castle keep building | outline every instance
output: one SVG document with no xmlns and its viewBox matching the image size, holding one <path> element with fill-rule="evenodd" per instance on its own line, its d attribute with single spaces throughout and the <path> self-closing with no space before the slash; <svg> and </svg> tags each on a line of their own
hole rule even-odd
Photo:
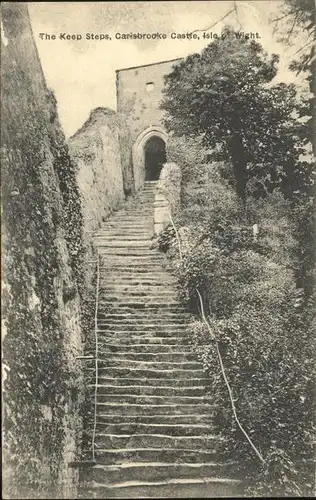
<svg viewBox="0 0 316 500">
<path fill-rule="evenodd" d="M 167 135 L 162 123 L 163 111 L 159 109 L 164 83 L 164 76 L 170 73 L 175 65 L 183 59 L 179 58 L 157 63 L 122 69 L 116 71 L 117 111 L 126 128 L 121 134 L 121 141 L 129 153 L 122 158 L 124 171 L 132 170 L 134 187 L 136 191 L 142 187 L 145 180 L 154 180 L 158 179 L 162 164 L 165 162 L 165 151 Z"/>
</svg>

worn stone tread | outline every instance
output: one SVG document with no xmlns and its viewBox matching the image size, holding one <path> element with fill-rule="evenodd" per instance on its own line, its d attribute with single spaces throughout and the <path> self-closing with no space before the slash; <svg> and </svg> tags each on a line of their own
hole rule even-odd
<svg viewBox="0 0 316 500">
<path fill-rule="evenodd" d="M 190 316 L 179 301 L 176 281 L 163 254 L 152 247 L 156 182 L 146 183 L 144 189 L 111 216 L 94 235 L 94 242 L 101 257 L 99 289 L 99 305 L 97 319 L 97 332 L 91 331 L 91 338 L 86 347 L 86 353 L 95 356 L 95 332 L 98 339 L 98 378 L 96 387 L 95 360 L 85 361 L 85 372 L 92 406 L 87 413 L 84 456 L 91 456 L 92 430 L 95 430 L 96 465 L 87 474 L 83 489 L 77 498 L 202 498 L 239 496 L 239 483 L 233 475 L 233 463 L 219 461 L 217 451 L 221 438 L 214 430 L 213 418 L 217 408 L 207 390 L 209 382 L 202 364 L 190 351 L 191 332 L 188 323 Z M 93 418 L 95 395 L 97 412 L 95 423 Z"/>
</svg>

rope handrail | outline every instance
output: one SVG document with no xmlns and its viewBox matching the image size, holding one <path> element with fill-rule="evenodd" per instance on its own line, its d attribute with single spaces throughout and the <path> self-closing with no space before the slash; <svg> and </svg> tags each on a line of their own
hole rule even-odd
<svg viewBox="0 0 316 500">
<path fill-rule="evenodd" d="M 206 318 L 204 310 L 204 306 L 202 298 L 200 292 L 196 287 L 196 292 L 199 298 L 202 319 L 204 323 L 207 327 L 210 334 L 216 346 L 216 350 L 221 370 L 222 375 L 226 385 L 232 409 L 235 420 L 239 428 L 246 438 L 251 447 L 261 462 L 264 464 L 265 462 L 264 458 L 254 444 L 239 420 L 233 398 L 231 389 L 226 373 L 219 347 L 217 340 Z M 173 227 L 175 231 L 176 238 L 178 243 L 180 261 L 183 261 L 183 256 L 180 237 L 173 220 L 171 214 L 169 216 Z"/>
<path fill-rule="evenodd" d="M 100 272 L 100 268 L 99 253 L 96 262 L 96 292 L 95 313 L 94 318 L 95 340 L 95 381 L 94 404 L 94 420 L 93 424 L 92 445 L 92 460 L 95 461 L 95 443 L 96 431 L 97 409 L 97 402 L 98 380 L 98 321 L 99 294 Z"/>
<path fill-rule="evenodd" d="M 222 375 L 225 382 L 227 388 L 232 409 L 235 420 L 239 428 L 244 435 L 257 456 L 262 463 L 265 463 L 265 461 L 261 454 L 258 450 L 245 430 L 239 420 L 233 398 L 232 391 L 226 373 L 219 347 L 217 340 L 205 316 L 204 309 L 203 301 L 200 292 L 196 287 L 196 291 L 199 298 L 200 303 L 201 313 L 202 319 L 214 341 L 216 348 L 217 356 L 219 360 Z"/>
</svg>

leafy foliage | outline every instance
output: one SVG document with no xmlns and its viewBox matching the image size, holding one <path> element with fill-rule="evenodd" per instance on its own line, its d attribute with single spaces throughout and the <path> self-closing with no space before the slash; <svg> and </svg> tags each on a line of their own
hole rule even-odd
<svg viewBox="0 0 316 500">
<path fill-rule="evenodd" d="M 256 195 L 261 196 L 279 186 L 287 197 L 304 185 L 304 180 L 299 172 L 305 168 L 299 164 L 299 155 L 304 152 L 299 139 L 299 128 L 294 115 L 297 105 L 295 85 L 278 84 L 272 85 L 272 81 L 276 74 L 279 56 L 273 54 L 269 59 L 262 46 L 253 40 L 236 39 L 235 34 L 229 27 L 225 29 L 222 36 L 209 45 L 199 54 L 194 54 L 181 61 L 166 78 L 164 97 L 161 106 L 167 113 L 164 125 L 178 136 L 184 135 L 188 137 L 202 136 L 204 144 L 212 151 L 211 156 L 213 160 L 223 160 L 231 164 L 237 194 L 244 200 L 246 196 L 246 188 L 248 179 L 256 179 Z"/>
<path fill-rule="evenodd" d="M 309 118 L 305 122 L 303 133 L 310 143 L 312 143 L 314 158 L 316 155 L 316 141 L 315 137 L 316 119 L 316 55 L 315 50 L 316 32 L 315 28 L 316 10 L 316 6 L 314 0 L 284 0 L 281 9 L 281 15 L 275 16 L 272 19 L 280 36 L 280 40 L 287 45 L 292 45 L 297 39 L 301 40 L 299 49 L 294 53 L 293 60 L 290 65 L 290 69 L 299 74 L 304 75 L 310 94 L 306 99 L 306 109 L 305 113 Z"/>
<path fill-rule="evenodd" d="M 185 179 L 182 191 L 182 210 L 175 222 L 180 236 L 183 258 L 179 258 L 178 243 L 169 229 L 159 237 L 161 242 L 168 241 L 168 254 L 178 278 L 179 295 L 192 313 L 192 347 L 198 355 L 209 373 L 211 395 L 217 405 L 216 428 L 224 437 L 222 452 L 229 459 L 234 458 L 240 467 L 240 474 L 248 484 L 246 493 L 258 496 L 312 496 L 314 486 L 312 469 L 315 403 L 314 398 L 315 373 L 314 362 L 314 298 L 296 287 L 296 270 L 299 264 L 300 239 L 297 234 L 292 200 L 287 200 L 278 188 L 260 200 L 255 196 L 248 196 L 243 205 L 228 181 L 222 177 L 229 167 L 221 162 L 208 163 L 206 149 L 202 147 L 200 139 L 189 139 L 189 150 L 184 149 L 186 138 L 173 137 L 169 145 L 169 155 L 176 151 L 178 164 L 183 165 Z M 220 370 L 214 338 L 218 343 L 240 421 L 264 458 L 265 464 L 260 463 L 234 420 L 226 388 Z M 196 289 L 201 292 L 212 336 L 200 319 Z M 190 176 L 189 164 L 196 148 L 200 150 Z M 254 223 L 258 228 L 258 234 L 254 233 Z"/>
<path fill-rule="evenodd" d="M 4 332 L 3 351 L 5 378 L 3 385 L 3 417 L 5 469 L 12 477 L 6 477 L 6 487 L 14 490 L 8 494 L 13 498 L 18 494 L 23 497 L 60 494 L 58 487 L 60 468 L 63 464 L 66 433 L 72 432 L 80 439 L 80 395 L 77 390 L 82 384 L 80 370 L 69 362 L 74 358 L 67 341 L 66 320 L 60 312 L 65 302 L 72 300 L 79 306 L 78 290 L 82 291 L 82 263 L 83 257 L 81 208 L 78 200 L 74 167 L 71 163 L 57 117 L 56 99 L 39 78 L 35 86 L 33 70 L 37 70 L 37 61 L 33 61 L 36 69 L 26 66 L 23 51 L 18 51 L 18 42 L 9 44 L 3 55 L 2 102 L 2 114 L 5 125 L 1 128 L 3 191 L 3 243 L 4 249 L 3 328 Z M 12 23 L 19 21 L 20 12 L 12 14 L 8 6 L 5 15 L 11 15 Z M 69 306 L 69 313 L 76 311 L 75 321 L 80 322 L 79 309 Z M 64 262 L 70 254 L 70 262 Z"/>
</svg>

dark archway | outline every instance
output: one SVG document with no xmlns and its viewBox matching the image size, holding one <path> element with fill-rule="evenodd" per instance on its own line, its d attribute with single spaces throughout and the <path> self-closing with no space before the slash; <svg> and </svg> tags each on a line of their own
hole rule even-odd
<svg viewBox="0 0 316 500">
<path fill-rule="evenodd" d="M 160 172 L 164 163 L 166 162 L 166 148 L 164 140 L 156 136 L 152 136 L 146 143 L 144 148 L 145 156 L 145 180 L 150 181 L 159 180 Z"/>
</svg>

